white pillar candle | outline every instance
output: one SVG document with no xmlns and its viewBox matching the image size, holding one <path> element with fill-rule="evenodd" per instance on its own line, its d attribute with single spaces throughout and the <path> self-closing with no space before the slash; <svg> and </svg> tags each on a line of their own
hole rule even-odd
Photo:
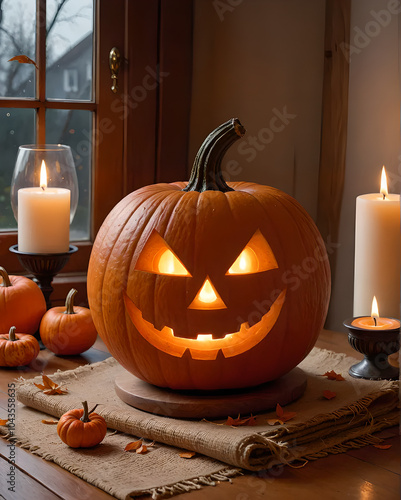
<svg viewBox="0 0 401 500">
<path fill-rule="evenodd" d="M 18 250 L 22 252 L 35 253 L 63 253 L 69 251 L 70 202 L 70 190 L 62 188 L 51 188 L 47 187 L 47 180 L 43 180 L 43 171 L 46 172 L 44 162 L 42 162 L 42 169 L 40 187 L 25 188 L 18 190 Z"/>
<path fill-rule="evenodd" d="M 381 316 L 400 318 L 400 289 L 401 255 L 400 210 L 400 195 L 383 193 L 384 188 L 382 186 L 382 193 L 357 196 L 356 209 L 354 297 L 353 316 L 365 316 L 369 314 L 372 302 L 372 296 L 376 296 L 381 308 Z"/>
</svg>

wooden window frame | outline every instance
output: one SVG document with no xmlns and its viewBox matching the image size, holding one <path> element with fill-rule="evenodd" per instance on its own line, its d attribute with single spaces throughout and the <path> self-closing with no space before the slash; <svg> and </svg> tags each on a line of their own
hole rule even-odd
<svg viewBox="0 0 401 500">
<path fill-rule="evenodd" d="M 36 109 L 36 143 L 45 143 L 45 109 L 80 109 L 94 112 L 92 132 L 92 181 L 91 232 L 89 241 L 71 242 L 80 248 L 53 282 L 54 290 L 51 299 L 53 304 L 62 303 L 71 286 L 78 289 L 77 303 L 86 303 L 86 274 L 94 238 L 104 219 L 117 202 L 129 192 L 146 184 L 182 180 L 187 177 L 187 158 L 191 92 L 193 3 L 187 0 L 149 0 L 145 3 L 141 0 L 96 0 L 94 35 L 95 80 L 93 101 L 80 101 L 46 100 L 46 24 L 39 21 L 46 18 L 46 4 L 44 0 L 37 0 L 37 62 L 39 69 L 37 84 L 37 95 L 35 99 L 0 99 L 0 107 L 11 107 Z M 120 102 L 126 106 L 134 89 L 143 84 L 149 70 L 157 84 L 133 113 L 129 108 L 124 120 L 116 115 L 116 103 Z M 0 246 L 1 264 L 11 274 L 26 274 L 15 255 L 9 252 L 9 247 L 17 243 L 17 232 L 0 232 Z M 111 93 L 111 78 L 108 60 L 111 47 L 118 47 L 122 55 L 122 62 L 118 78 L 118 94 Z"/>
</svg>

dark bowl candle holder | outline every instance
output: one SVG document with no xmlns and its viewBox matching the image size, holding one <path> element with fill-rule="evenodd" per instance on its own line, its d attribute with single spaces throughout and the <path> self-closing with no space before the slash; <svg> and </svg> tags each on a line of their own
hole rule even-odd
<svg viewBox="0 0 401 500">
<path fill-rule="evenodd" d="M 77 246 L 70 245 L 68 251 L 63 253 L 48 254 L 21 252 L 18 249 L 18 245 L 14 245 L 9 248 L 11 252 L 16 254 L 21 265 L 30 273 L 34 275 L 34 280 L 42 291 L 46 301 L 47 309 L 51 308 L 50 296 L 53 290 L 51 284 L 54 278 L 68 262 L 70 256 L 78 250 Z"/>
<path fill-rule="evenodd" d="M 363 329 L 351 324 L 357 317 L 344 321 L 344 325 L 348 330 L 348 341 L 352 348 L 364 355 L 364 359 L 360 362 L 350 367 L 349 372 L 352 377 L 374 380 L 379 380 L 384 379 L 391 380 L 398 379 L 399 375 L 399 369 L 389 364 L 388 359 L 389 355 L 398 351 L 400 347 L 400 328 L 384 329 Z"/>
</svg>

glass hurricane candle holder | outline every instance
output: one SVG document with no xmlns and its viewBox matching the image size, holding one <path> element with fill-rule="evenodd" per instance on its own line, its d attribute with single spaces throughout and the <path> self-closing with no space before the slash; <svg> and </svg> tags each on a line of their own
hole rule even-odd
<svg viewBox="0 0 401 500">
<path fill-rule="evenodd" d="M 24 145 L 19 147 L 17 158 L 11 184 L 11 203 L 14 215 L 18 223 L 18 244 L 20 252 L 33 253 L 52 254 L 69 252 L 69 226 L 74 217 L 78 202 L 78 181 L 70 146 L 59 145 Z"/>
</svg>

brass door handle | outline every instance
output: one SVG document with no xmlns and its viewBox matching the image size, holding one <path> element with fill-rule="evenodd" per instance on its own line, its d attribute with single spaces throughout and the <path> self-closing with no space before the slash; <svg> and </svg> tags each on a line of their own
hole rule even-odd
<svg viewBox="0 0 401 500">
<path fill-rule="evenodd" d="M 120 70 L 121 60 L 121 55 L 119 50 L 117 47 L 113 47 L 110 52 L 109 57 L 109 66 L 111 71 L 111 75 L 112 83 L 111 89 L 113 93 L 117 93 L 118 89 L 118 81 L 117 83 L 119 68 Z"/>
</svg>

